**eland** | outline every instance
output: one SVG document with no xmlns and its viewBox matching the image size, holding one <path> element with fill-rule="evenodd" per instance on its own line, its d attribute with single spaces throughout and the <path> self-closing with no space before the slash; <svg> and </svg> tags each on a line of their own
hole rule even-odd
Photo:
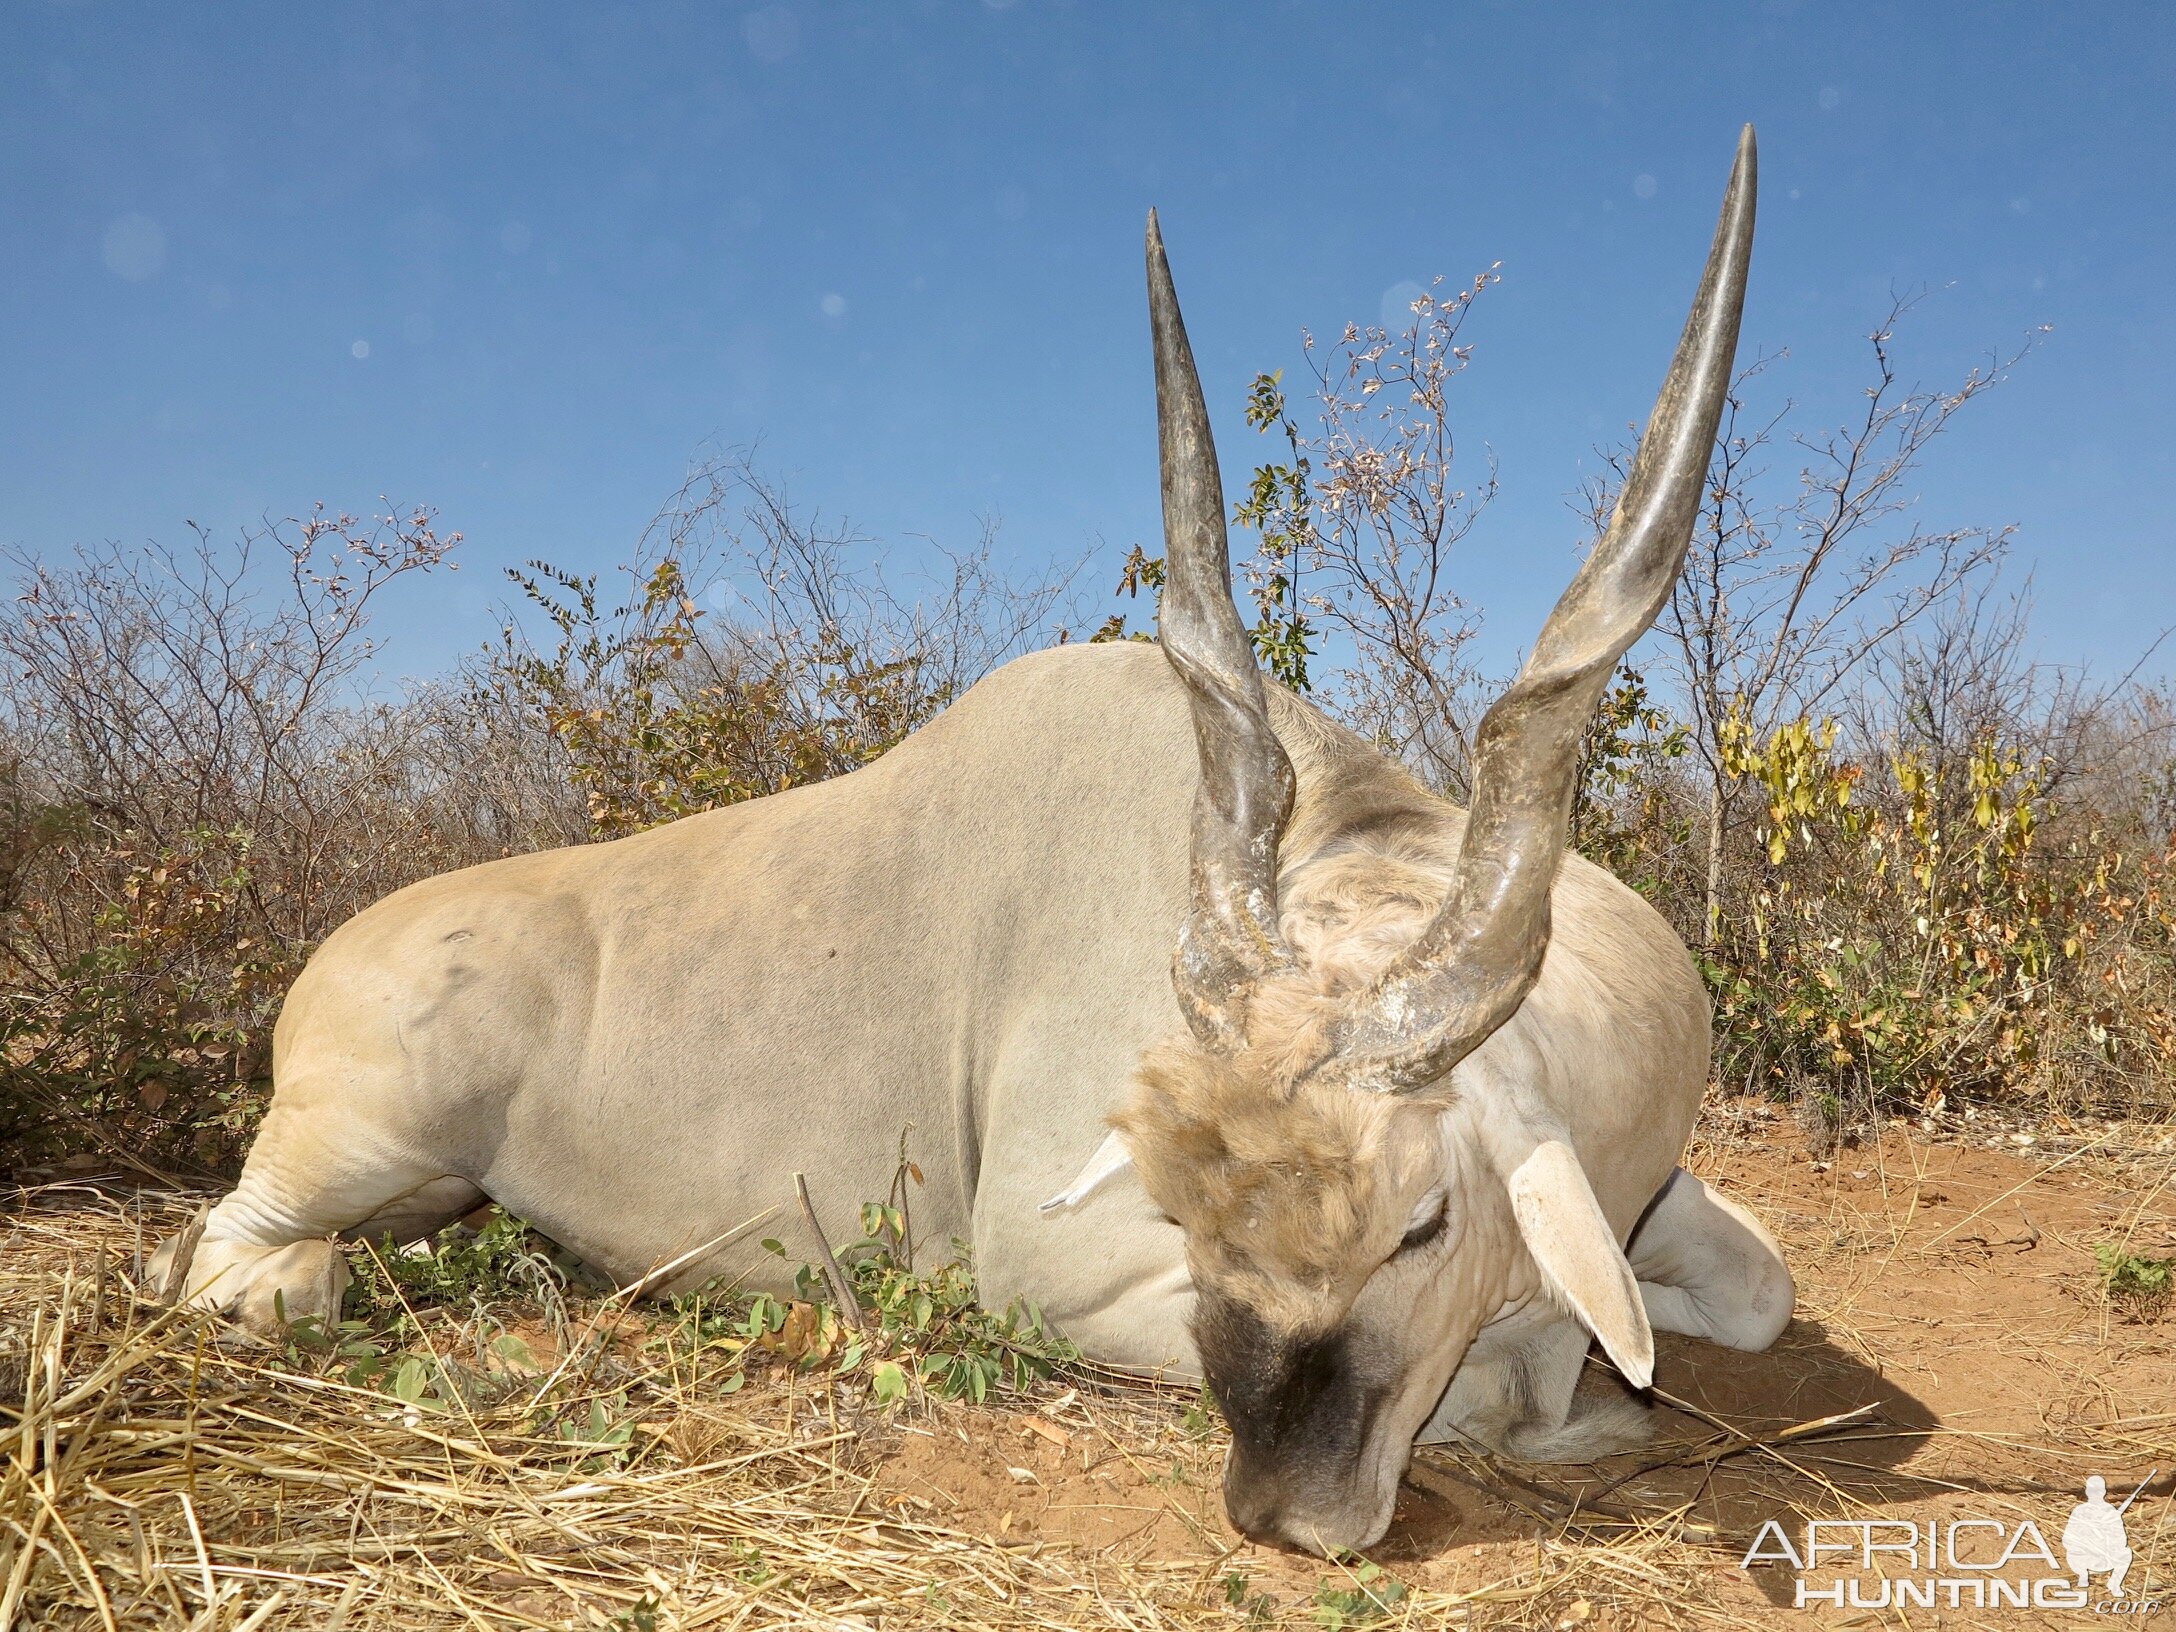
<svg viewBox="0 0 2176 1632">
<path fill-rule="evenodd" d="M 884 1187 L 911 1128 L 922 1233 L 967 1241 L 986 1303 L 1026 1297 L 1094 1360 L 1206 1379 L 1233 1432 L 1223 1491 L 1232 1523 L 1247 1535 L 1329 1552 L 1379 1539 L 1416 1440 L 1456 1438 L 1521 1458 L 1591 1459 L 1636 1439 L 1658 1328 L 1759 1350 L 1785 1327 L 1794 1289 L 1775 1242 L 1754 1218 L 1679 1166 L 1708 1074 L 1711 1009 L 1687 949 L 1643 898 L 1565 848 L 1579 740 L 1616 662 L 1657 616 L 1681 568 L 1731 372 L 1754 227 L 1755 152 L 1746 129 L 1696 301 L 1612 519 L 1478 732 L 1470 811 L 1460 811 L 1304 700 L 1263 681 L 1231 591 L 1222 491 L 1205 408 L 1154 215 L 1146 240 L 1168 569 L 1157 644 L 1062 646 L 1005 665 L 872 766 L 604 844 L 512 857 L 403 888 L 337 930 L 297 979 L 275 1031 L 273 1100 L 236 1188 L 153 1267 L 169 1288 L 253 1327 L 336 1313 L 347 1273 L 336 1237 L 422 1239 L 489 1197 L 623 1283 L 671 1291 L 719 1278 L 785 1291 L 753 1225 L 789 1213 L 796 1170 L 833 1217 Z M 1577 1387 L 1594 1343 L 1623 1379 L 1613 1394 Z"/>
</svg>

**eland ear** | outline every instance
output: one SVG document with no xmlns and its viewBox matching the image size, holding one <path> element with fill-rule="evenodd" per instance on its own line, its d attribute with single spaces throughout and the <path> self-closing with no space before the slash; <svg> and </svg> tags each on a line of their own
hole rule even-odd
<svg viewBox="0 0 2176 1632">
<path fill-rule="evenodd" d="M 1654 1343 L 1635 1276 L 1600 1206 L 1574 1151 L 1561 1140 L 1543 1140 L 1511 1173 L 1507 1181 L 1517 1226 L 1552 1295 L 1593 1333 L 1625 1378 L 1637 1388 L 1648 1388 L 1653 1381 Z"/>
<path fill-rule="evenodd" d="M 1131 1165 L 1132 1157 L 1119 1134 L 1113 1130 L 1101 1143 L 1073 1182 L 1064 1190 L 1042 1202 L 1037 1210 L 1044 1214 L 1077 1206 L 1113 1176 Z"/>
</svg>

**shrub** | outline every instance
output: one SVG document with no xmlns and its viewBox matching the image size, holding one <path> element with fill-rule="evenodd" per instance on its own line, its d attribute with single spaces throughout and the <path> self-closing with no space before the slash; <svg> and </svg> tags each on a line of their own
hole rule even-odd
<svg viewBox="0 0 2176 1632">
<path fill-rule="evenodd" d="M 57 565 L 14 556 L 20 594 L 0 620 L 0 1162 L 28 1165 L 86 1151 L 152 1171 L 232 1172 L 269 1096 L 270 1031 L 287 988 L 321 939 L 358 910 L 410 881 L 519 852 L 606 837 L 858 768 L 929 718 L 989 667 L 1038 640 L 1069 575 L 1014 585 L 991 569 L 992 534 L 942 565 L 924 597 L 902 602 L 855 555 L 865 540 L 802 518 L 741 459 L 706 464 L 645 535 L 620 605 L 589 577 L 539 563 L 513 577 L 541 639 L 511 614 L 498 640 L 444 681 L 382 693 L 371 622 L 396 580 L 450 569 L 459 534 L 441 535 L 425 509 L 364 518 L 316 510 L 221 544 L 198 532 L 187 550 L 96 548 Z"/>
<path fill-rule="evenodd" d="M 263 1105 L 271 1018 L 304 955 L 327 930 L 386 889 L 468 857 L 469 847 L 435 818 L 416 716 L 368 697 L 369 616 L 388 584 L 442 567 L 460 535 L 439 536 L 426 510 L 362 520 L 317 510 L 219 548 L 200 533 L 187 551 L 90 549 L 57 566 L 18 556 L 19 597 L 0 617 L 0 859 L 6 860 L 0 895 L 0 1146 L 27 1160 L 89 1146 L 129 1160 L 220 1167 L 231 1162 Z"/>
<path fill-rule="evenodd" d="M 2168 1104 L 2171 1038 L 2165 1009 L 2175 967 L 2162 884 L 2169 853 L 2135 830 L 2120 835 L 2104 814 L 2051 796 L 2046 768 L 2006 741 L 1986 736 L 1942 758 L 1909 746 L 1877 757 L 1841 754 L 1836 724 L 1795 721 L 1760 739 L 1741 729 L 1725 734 L 1726 764 L 1751 790 L 1759 819 L 1734 852 L 1728 914 L 1704 954 L 1718 1004 L 1719 1075 L 1725 1082 L 1870 1109 L 1934 1107 L 1946 1100 L 2028 1099 L 2063 1108 L 2149 1113 Z"/>
<path fill-rule="evenodd" d="M 937 552 L 937 576 L 920 599 L 902 603 L 874 570 L 857 572 L 850 559 L 867 543 L 850 530 L 797 515 L 784 495 L 737 455 L 704 464 L 651 526 L 626 572 L 626 598 L 611 606 L 596 575 L 580 576 L 538 561 L 508 575 L 551 636 L 541 645 L 514 619 L 470 676 L 472 692 L 523 723 L 583 802 L 591 836 L 609 839 L 656 823 L 835 776 L 863 766 L 929 719 L 992 666 L 1036 643 L 1070 573 L 1014 584 L 992 569 L 993 530 L 962 555 Z"/>
<path fill-rule="evenodd" d="M 404 1251 L 388 1239 L 349 1253 L 355 1279 L 347 1301 L 355 1316 L 373 1324 L 404 1320 L 414 1311 L 437 1307 L 465 1308 L 476 1302 L 535 1295 L 564 1287 L 568 1273 L 554 1258 L 555 1249 L 520 1219 L 495 1208 L 479 1229 L 454 1226 L 423 1247 Z"/>
</svg>

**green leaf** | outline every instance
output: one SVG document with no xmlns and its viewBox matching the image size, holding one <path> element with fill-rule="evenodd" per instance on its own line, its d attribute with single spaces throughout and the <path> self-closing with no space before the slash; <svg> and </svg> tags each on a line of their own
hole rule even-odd
<svg viewBox="0 0 2176 1632">
<path fill-rule="evenodd" d="M 428 1386 L 428 1370 L 421 1358 L 410 1356 L 402 1360 L 394 1374 L 390 1391 L 405 1404 L 416 1405 L 421 1402 Z"/>
<path fill-rule="evenodd" d="M 541 1370 L 541 1365 L 530 1346 L 520 1336 L 506 1332 L 493 1341 L 492 1347 L 495 1353 L 515 1367 L 529 1371 Z"/>
<path fill-rule="evenodd" d="M 895 1362 L 885 1361 L 874 1366 L 871 1375 L 871 1391 L 877 1402 L 888 1404 L 904 1399 L 908 1391 L 908 1382 L 903 1368 Z"/>
</svg>

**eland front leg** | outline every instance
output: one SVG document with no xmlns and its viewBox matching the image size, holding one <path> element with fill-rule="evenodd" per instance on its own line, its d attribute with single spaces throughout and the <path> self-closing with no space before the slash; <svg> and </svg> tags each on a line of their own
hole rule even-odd
<svg viewBox="0 0 2176 1632">
<path fill-rule="evenodd" d="M 477 1205 L 484 1193 L 472 1183 L 399 1146 L 358 1117 L 331 1115 L 326 1108 L 299 1109 L 292 1096 L 275 1104 L 254 1144 L 239 1184 L 195 1227 L 163 1245 L 146 1266 L 151 1287 L 176 1301 L 219 1312 L 256 1337 L 274 1337 L 283 1323 L 314 1318 L 328 1328 L 338 1321 L 349 1272 L 335 1235 L 372 1240 L 389 1234 L 399 1243 L 422 1239 Z"/>
</svg>

